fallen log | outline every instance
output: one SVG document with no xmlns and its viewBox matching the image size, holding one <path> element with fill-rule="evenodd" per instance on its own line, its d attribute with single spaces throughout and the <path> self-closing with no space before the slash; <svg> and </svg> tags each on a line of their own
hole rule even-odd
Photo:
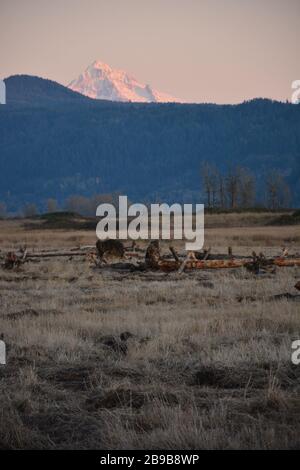
<svg viewBox="0 0 300 470">
<path fill-rule="evenodd" d="M 178 270 L 181 266 L 185 269 L 214 269 L 233 268 L 237 268 L 253 264 L 253 262 L 250 258 L 236 259 L 222 259 L 203 260 L 187 259 L 183 261 L 177 260 L 169 260 L 163 259 L 158 261 L 156 266 L 163 271 L 168 272 Z M 86 252 L 82 251 L 69 251 L 67 252 L 53 252 L 31 253 L 27 253 L 26 257 L 26 261 L 37 258 L 62 257 L 86 256 Z M 265 260 L 266 265 L 274 265 L 280 267 L 287 267 L 300 266 L 300 258 L 275 258 Z M 126 253 L 126 257 L 140 257 L 133 253 Z"/>
<path fill-rule="evenodd" d="M 225 260 L 191 260 L 187 261 L 186 266 L 187 269 L 216 269 L 231 268 L 235 268 L 242 267 L 250 261 L 248 260 L 223 259 Z"/>
<path fill-rule="evenodd" d="M 161 270 L 165 272 L 178 271 L 179 269 L 181 273 L 185 269 L 221 269 L 238 268 L 250 266 L 254 263 L 250 258 L 246 259 L 234 259 L 212 260 L 200 260 L 186 259 L 183 263 L 175 261 L 167 260 L 161 260 L 157 263 L 157 267 Z M 292 259 L 275 258 L 273 259 L 266 259 L 266 263 L 269 265 L 274 265 L 280 267 L 285 267 L 300 266 L 300 258 Z"/>
<path fill-rule="evenodd" d="M 37 253 L 39 252 L 33 253 L 27 253 L 27 257 L 26 258 L 27 260 L 33 258 L 39 258 L 58 257 L 63 257 L 82 256 L 86 256 L 87 254 L 86 252 L 82 251 L 70 251 L 66 252 L 43 252 Z"/>
<path fill-rule="evenodd" d="M 300 266 L 300 258 L 294 258 L 296 259 L 288 258 L 276 258 L 272 260 L 273 264 L 277 266 L 286 266 L 284 267 L 293 266 Z"/>
<path fill-rule="evenodd" d="M 133 258 L 144 259 L 144 255 L 140 253 L 133 251 L 135 252 L 125 251 L 125 253 L 124 257 L 127 258 Z"/>
<path fill-rule="evenodd" d="M 258 256 L 253 252 L 252 257 L 238 256 L 232 257 L 232 250 L 228 249 L 229 259 L 227 255 L 211 255 L 210 249 L 205 251 L 204 255 L 204 259 L 198 259 L 193 253 L 189 253 L 185 259 L 182 259 L 182 253 L 178 254 L 173 247 L 169 247 L 171 254 L 160 256 L 159 245 L 158 241 L 152 241 L 147 249 L 145 259 L 146 265 L 146 269 L 159 270 L 163 272 L 169 272 L 176 271 L 183 272 L 186 268 L 187 270 L 198 269 L 224 269 L 245 267 L 251 271 L 257 274 L 271 267 L 287 267 L 300 266 L 300 259 L 299 255 L 294 257 L 285 253 L 274 258 L 266 258 L 261 252 Z M 61 249 L 59 250 L 52 249 L 48 251 L 44 250 L 28 252 L 26 248 L 22 248 L 15 252 L 1 253 L 1 258 L 4 258 L 3 268 L 12 269 L 28 261 L 38 261 L 39 259 L 61 257 L 96 256 L 96 251 L 94 246 L 86 245 L 79 248 L 70 248 L 66 251 Z M 124 254 L 124 258 L 142 258 L 141 254 L 127 249 Z M 209 255 L 212 259 L 205 259 Z M 168 259 L 172 255 L 174 259 Z"/>
<path fill-rule="evenodd" d="M 73 249 L 71 249 L 75 251 L 79 249 L 80 250 L 87 250 L 94 249 L 95 247 L 95 245 L 80 245 L 80 246 Z"/>
</svg>

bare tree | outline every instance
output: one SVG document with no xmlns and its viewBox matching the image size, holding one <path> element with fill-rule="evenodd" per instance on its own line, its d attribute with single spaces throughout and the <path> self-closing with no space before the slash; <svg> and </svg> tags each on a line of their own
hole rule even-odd
<svg viewBox="0 0 300 470">
<path fill-rule="evenodd" d="M 231 209 L 238 207 L 252 207 L 255 203 L 256 197 L 255 176 L 246 168 L 237 167 L 231 166 L 226 175 L 222 174 L 215 165 L 205 162 L 202 167 L 201 174 L 208 207 L 214 207 L 218 206 L 222 208 L 228 207 Z"/>
<path fill-rule="evenodd" d="M 206 194 L 207 204 L 208 207 L 215 207 L 217 204 L 218 187 L 219 179 L 219 174 L 218 170 L 216 166 L 205 162 L 202 166 L 201 171 L 202 179 L 204 190 Z"/>
<path fill-rule="evenodd" d="M 272 170 L 267 176 L 266 183 L 266 193 L 267 203 L 268 207 L 274 210 L 279 208 L 286 207 L 290 204 L 291 195 L 289 187 L 284 178 L 280 172 L 276 170 Z"/>
<path fill-rule="evenodd" d="M 253 207 L 255 202 L 255 179 L 248 169 L 244 168 L 240 168 L 238 172 L 239 182 L 239 205 L 244 208 Z"/>
<path fill-rule="evenodd" d="M 225 180 L 223 175 L 219 173 L 218 182 L 219 190 L 218 188 L 219 194 L 219 204 L 221 208 L 225 208 L 226 206 L 226 195 Z"/>
<path fill-rule="evenodd" d="M 239 186 L 239 169 L 237 168 L 231 168 L 228 173 L 226 179 L 226 189 L 228 196 L 229 206 L 231 209 L 236 208 L 238 204 Z"/>
</svg>

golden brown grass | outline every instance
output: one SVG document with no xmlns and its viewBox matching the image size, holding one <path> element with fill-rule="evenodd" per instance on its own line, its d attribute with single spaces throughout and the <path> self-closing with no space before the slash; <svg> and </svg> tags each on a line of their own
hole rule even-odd
<svg viewBox="0 0 300 470">
<path fill-rule="evenodd" d="M 243 270 L 203 271 L 179 274 L 120 273 L 107 270 L 92 269 L 87 260 L 80 258 L 28 262 L 17 271 L 0 271 L 0 331 L 4 336 L 8 349 L 7 366 L 0 366 L 1 412 L 0 448 L 190 449 L 299 448 L 300 414 L 300 366 L 291 365 L 291 341 L 299 337 L 300 326 L 299 303 L 286 299 L 278 301 L 270 298 L 275 294 L 285 292 L 297 293 L 293 285 L 300 277 L 299 268 L 281 268 L 274 274 L 255 276 Z M 221 229 L 216 227 L 207 230 L 205 243 L 221 254 L 231 244 L 235 253 L 251 253 L 253 248 L 271 254 L 279 253 L 283 245 L 289 246 L 291 252 L 299 252 L 299 227 L 246 227 Z M 94 243 L 95 233 L 33 230 L 25 232 L 19 221 L 0 224 L 0 248 L 4 250 L 15 248 L 26 242 L 30 249 L 65 247 Z M 133 336 L 122 342 L 119 335 L 129 331 Z"/>
</svg>

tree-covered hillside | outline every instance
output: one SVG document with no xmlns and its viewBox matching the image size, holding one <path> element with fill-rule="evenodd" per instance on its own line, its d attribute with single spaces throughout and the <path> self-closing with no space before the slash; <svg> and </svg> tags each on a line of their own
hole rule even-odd
<svg viewBox="0 0 300 470">
<path fill-rule="evenodd" d="M 293 192 L 293 205 L 300 204 L 300 106 L 260 99 L 238 105 L 188 104 L 150 104 L 118 103 L 90 100 L 55 83 L 34 77 L 19 76 L 6 79 L 7 93 L 7 105 L 0 106 L 0 199 L 13 211 L 26 202 L 34 202 L 40 205 L 50 196 L 60 201 L 73 194 L 89 195 L 117 191 L 126 194 L 134 201 L 156 200 L 196 202 L 204 202 L 204 190 L 201 186 L 201 166 L 204 161 L 216 164 L 221 171 L 238 165 L 249 168 L 255 173 L 259 186 L 272 169 L 278 169 L 285 177 Z"/>
</svg>

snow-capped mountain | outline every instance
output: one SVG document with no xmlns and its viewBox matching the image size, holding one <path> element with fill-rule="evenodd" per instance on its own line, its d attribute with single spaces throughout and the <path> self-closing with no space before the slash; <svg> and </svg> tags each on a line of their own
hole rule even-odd
<svg viewBox="0 0 300 470">
<path fill-rule="evenodd" d="M 123 70 L 113 69 L 108 65 L 100 61 L 95 61 L 75 80 L 72 81 L 68 86 L 71 90 L 78 92 L 91 98 L 125 102 L 129 101 L 136 102 L 179 102 L 179 100 L 167 94 L 158 91 L 154 89 L 149 85 L 144 84 L 140 82 Z"/>
</svg>

